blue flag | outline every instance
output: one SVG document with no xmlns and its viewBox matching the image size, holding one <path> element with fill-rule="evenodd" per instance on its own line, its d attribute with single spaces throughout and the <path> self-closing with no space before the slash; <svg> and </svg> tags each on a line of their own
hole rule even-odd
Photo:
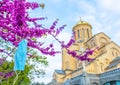
<svg viewBox="0 0 120 85">
<path fill-rule="evenodd" d="M 14 70 L 24 70 L 26 60 L 27 50 L 27 41 L 25 40 L 23 40 L 19 43 L 18 48 L 15 54 L 14 59 Z"/>
</svg>

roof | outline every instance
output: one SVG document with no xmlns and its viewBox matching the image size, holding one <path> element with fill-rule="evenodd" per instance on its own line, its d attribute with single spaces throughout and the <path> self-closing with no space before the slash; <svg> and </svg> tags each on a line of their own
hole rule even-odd
<svg viewBox="0 0 120 85">
<path fill-rule="evenodd" d="M 120 57 L 118 57 L 114 59 L 113 62 L 115 62 L 119 60 L 120 60 Z"/>
<path fill-rule="evenodd" d="M 107 66 L 107 68 L 105 69 L 107 69 L 117 66 L 119 63 L 120 65 L 120 57 L 115 58 L 112 62 L 111 62 L 109 66 Z"/>
<path fill-rule="evenodd" d="M 80 20 L 74 27 L 72 28 L 75 29 L 73 28 L 79 25 L 89 25 L 92 29 L 92 27 L 88 22 Z"/>
<path fill-rule="evenodd" d="M 102 32 L 101 32 L 99 33 L 98 33 L 94 35 L 88 40 L 84 43 L 86 43 L 95 37 L 101 34 L 105 35 L 107 38 L 111 39 L 109 36 Z"/>
<path fill-rule="evenodd" d="M 109 76 L 114 74 L 115 76 L 116 73 L 120 73 L 120 68 L 118 68 L 108 71 L 105 72 L 100 74 L 101 77 L 104 77 L 109 75 Z"/>
<path fill-rule="evenodd" d="M 55 70 L 55 72 L 59 74 L 63 74 L 64 76 L 65 72 L 66 71 L 60 70 Z"/>
</svg>

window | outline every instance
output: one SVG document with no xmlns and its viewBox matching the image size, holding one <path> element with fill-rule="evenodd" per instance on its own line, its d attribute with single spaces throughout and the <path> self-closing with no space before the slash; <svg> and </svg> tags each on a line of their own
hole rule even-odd
<svg viewBox="0 0 120 85">
<path fill-rule="evenodd" d="M 109 64 L 110 61 L 107 59 L 105 59 L 106 64 Z"/>
<path fill-rule="evenodd" d="M 102 63 L 100 63 L 101 71 L 102 73 L 104 71 L 103 66 L 105 65 Z"/>
<path fill-rule="evenodd" d="M 99 84 L 95 82 L 93 83 L 91 84 L 93 85 L 99 85 Z"/>
<path fill-rule="evenodd" d="M 90 38 L 89 32 L 88 28 L 87 30 L 88 38 Z"/>
<path fill-rule="evenodd" d="M 103 37 L 102 36 L 99 40 L 100 44 L 100 47 L 102 47 L 106 45 L 106 43 L 108 43 L 107 39 Z"/>
<path fill-rule="evenodd" d="M 118 58 L 118 53 L 116 51 L 116 55 Z"/>
<path fill-rule="evenodd" d="M 112 52 L 113 57 L 114 55 L 114 53 Z"/>
<path fill-rule="evenodd" d="M 79 39 L 80 37 L 80 32 L 81 31 L 77 30 L 78 36 Z"/>
<path fill-rule="evenodd" d="M 93 43 L 93 46 L 96 46 L 95 40 Z"/>
<path fill-rule="evenodd" d="M 118 49 L 114 48 L 111 48 L 112 56 L 118 57 L 120 53 Z"/>
</svg>

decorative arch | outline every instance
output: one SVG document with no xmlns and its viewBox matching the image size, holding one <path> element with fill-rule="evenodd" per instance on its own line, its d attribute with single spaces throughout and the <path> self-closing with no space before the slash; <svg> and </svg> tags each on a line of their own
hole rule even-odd
<svg viewBox="0 0 120 85">
<path fill-rule="evenodd" d="M 111 55 L 115 57 L 118 57 L 120 54 L 120 52 L 117 48 L 113 47 L 111 49 Z"/>
<path fill-rule="evenodd" d="M 106 58 L 105 60 L 105 64 L 109 64 L 110 62 L 110 60 Z"/>
<path fill-rule="evenodd" d="M 101 62 L 100 65 L 101 72 L 105 71 L 104 70 L 104 63 Z"/>
<path fill-rule="evenodd" d="M 108 40 L 106 38 L 102 37 L 99 39 L 100 45 L 100 47 L 104 46 L 107 42 L 108 44 Z"/>
</svg>

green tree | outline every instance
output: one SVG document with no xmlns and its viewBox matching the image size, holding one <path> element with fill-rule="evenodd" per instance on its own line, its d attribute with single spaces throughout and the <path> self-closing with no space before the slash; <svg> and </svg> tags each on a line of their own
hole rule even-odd
<svg viewBox="0 0 120 85">
<path fill-rule="evenodd" d="M 45 66 L 49 65 L 48 64 L 47 59 L 45 56 L 42 56 L 38 55 L 38 54 L 34 49 L 30 48 L 28 48 L 28 54 L 26 63 L 25 68 L 25 70 L 23 71 L 17 71 L 18 77 L 17 82 L 16 80 L 15 85 L 30 85 L 31 81 L 33 81 L 35 76 L 38 77 L 39 77 L 45 74 L 45 73 L 44 69 L 39 68 L 38 64 L 39 66 L 39 64 Z M 0 72 L 7 75 L 6 77 L 5 75 L 3 76 L 0 75 L 0 83 L 1 81 L 0 85 L 12 85 L 13 83 L 14 80 L 15 82 L 16 76 L 17 76 L 13 70 L 14 64 L 14 56 L 16 49 L 16 47 L 15 47 L 10 43 L 6 41 L 1 38 L 0 39 L 0 48 L 1 46 L 0 50 L 2 47 L 2 51 L 4 48 L 4 51 L 0 53 L 1 57 L 0 55 L 0 58 L 4 60 L 4 62 L 2 63 L 0 63 Z M 10 72 L 12 72 L 15 74 L 11 76 L 9 76 L 9 73 L 8 75 L 6 74 Z"/>
</svg>

